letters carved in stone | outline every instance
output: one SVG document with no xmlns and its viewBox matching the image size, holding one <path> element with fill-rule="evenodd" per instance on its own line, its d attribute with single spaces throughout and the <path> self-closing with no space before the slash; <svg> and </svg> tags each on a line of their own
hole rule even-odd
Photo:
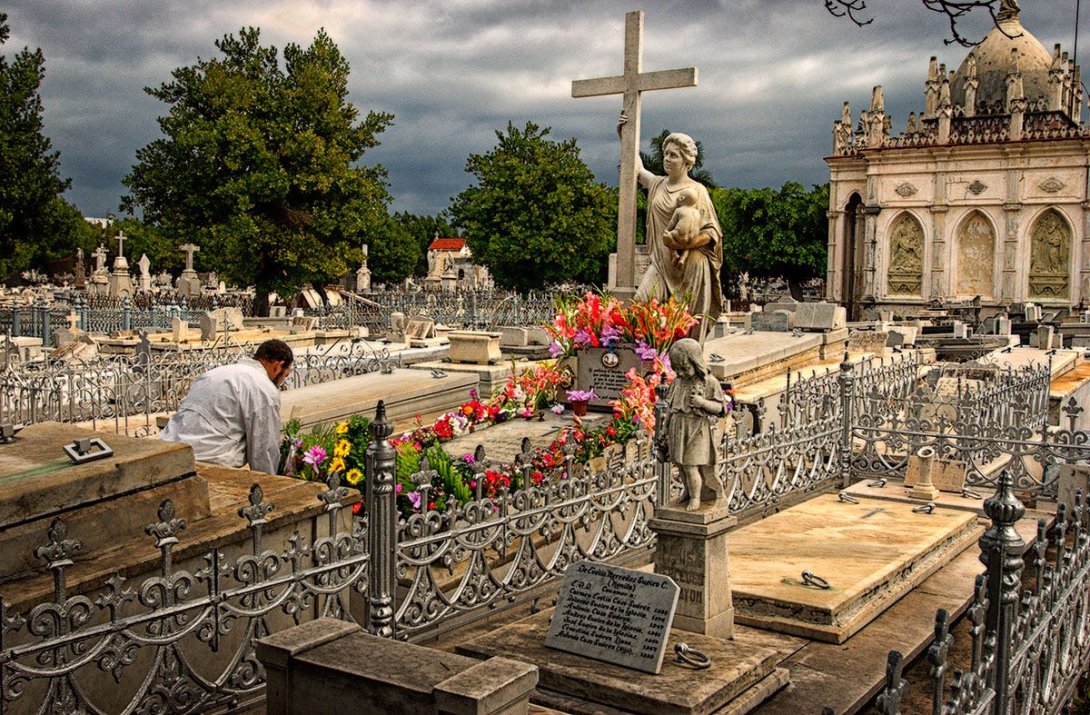
<svg viewBox="0 0 1090 715">
<path fill-rule="evenodd" d="M 1029 297 L 1041 299 L 1066 299 L 1069 295 L 1069 271 L 1071 244 L 1071 234 L 1068 226 L 1056 209 L 1049 209 L 1035 222 L 1030 235 L 1030 244 Z"/>
<path fill-rule="evenodd" d="M 904 213 L 893 221 L 889 235 L 889 263 L 887 273 L 887 290 L 890 295 L 901 295 L 922 296 L 924 234 L 920 223 L 912 214 Z"/>
</svg>

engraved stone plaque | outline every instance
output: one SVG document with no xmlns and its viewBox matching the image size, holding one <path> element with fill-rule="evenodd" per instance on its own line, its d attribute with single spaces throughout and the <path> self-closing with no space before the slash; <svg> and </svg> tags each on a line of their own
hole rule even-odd
<svg viewBox="0 0 1090 715">
<path fill-rule="evenodd" d="M 661 669 L 669 632 L 678 600 L 679 588 L 670 577 L 582 560 L 570 566 L 566 571 L 558 602 L 545 642 L 545 646 L 657 675 Z"/>
<path fill-rule="evenodd" d="M 589 403 L 592 408 L 609 408 L 609 401 L 619 399 L 621 390 L 628 386 L 629 382 L 626 374 L 629 369 L 634 368 L 641 374 L 650 369 L 650 363 L 643 363 L 631 347 L 622 345 L 612 348 L 590 348 L 580 349 L 577 353 L 577 366 L 575 387 L 580 390 L 594 390 L 596 398 Z"/>
</svg>

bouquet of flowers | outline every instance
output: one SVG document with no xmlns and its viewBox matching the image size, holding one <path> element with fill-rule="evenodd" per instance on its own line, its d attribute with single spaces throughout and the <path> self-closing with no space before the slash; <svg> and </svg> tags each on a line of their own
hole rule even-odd
<svg viewBox="0 0 1090 715">
<path fill-rule="evenodd" d="M 689 311 L 687 301 L 673 296 L 662 302 L 655 299 L 624 305 L 611 296 L 588 292 L 581 297 L 561 296 L 556 299 L 556 310 L 553 323 L 544 327 L 551 337 L 550 353 L 555 357 L 574 355 L 577 349 L 588 347 L 609 347 L 622 342 L 635 343 L 642 359 L 661 358 L 675 341 L 685 336 L 698 321 Z"/>
</svg>

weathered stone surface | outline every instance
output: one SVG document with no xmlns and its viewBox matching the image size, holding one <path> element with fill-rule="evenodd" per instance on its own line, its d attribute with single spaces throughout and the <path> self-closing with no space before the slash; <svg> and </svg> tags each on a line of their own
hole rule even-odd
<svg viewBox="0 0 1090 715">
<path fill-rule="evenodd" d="M 623 711 L 653 715 L 706 715 L 731 702 L 772 674 L 779 657 L 775 650 L 671 629 L 667 644 L 667 653 L 673 653 L 675 644 L 681 642 L 709 656 L 713 665 L 706 670 L 696 670 L 671 662 L 666 663 L 658 676 L 544 647 L 544 640 L 553 612 L 549 609 L 496 630 L 458 646 L 458 651 L 479 658 L 498 656 L 517 659 L 538 666 L 540 673 L 540 687 Z"/>
<path fill-rule="evenodd" d="M 453 715 L 483 715 L 526 712 L 529 697 L 537 681 L 537 668 L 512 659 L 494 658 L 482 663 L 474 659 L 364 633 L 358 627 L 333 619 L 320 619 L 266 637 L 257 643 L 257 654 L 268 669 L 267 711 L 272 715 L 309 712 L 379 712 L 394 715 L 412 715 L 423 712 L 441 712 Z"/>
<path fill-rule="evenodd" d="M 449 359 L 455 363 L 466 363 L 482 365 L 492 364 L 502 359 L 500 348 L 500 333 L 469 331 L 450 331 L 448 335 L 450 343 Z"/>
<path fill-rule="evenodd" d="M 975 514 L 939 508 L 931 514 L 913 513 L 913 504 L 863 499 L 860 504 L 842 503 L 834 496 L 826 494 L 733 532 L 732 537 L 732 574 L 735 621 L 831 642 L 842 642 L 972 542 L 975 532 Z M 809 572 L 828 581 L 830 589 L 804 585 L 801 573 Z"/>
<path fill-rule="evenodd" d="M 678 586 L 668 577 L 585 560 L 573 564 L 566 570 L 559 597 L 546 639 L 546 646 L 649 673 L 660 673 L 665 652 L 666 638 L 678 599 Z"/>
<path fill-rule="evenodd" d="M 805 330 L 833 330 L 846 327 L 846 309 L 842 306 L 825 302 L 807 303 L 798 303 L 795 313 L 795 320 L 794 327 Z"/>
<path fill-rule="evenodd" d="M 39 423 L 19 431 L 15 443 L 3 446 L 0 458 L 0 530 L 35 519 L 49 517 L 71 509 L 118 496 L 143 490 L 192 475 L 195 469 L 192 449 L 185 445 L 162 441 L 103 434 L 58 423 Z M 80 464 L 72 464 L 61 447 L 82 437 L 106 439 L 113 450 L 113 456 Z"/>
<path fill-rule="evenodd" d="M 728 531 L 738 520 L 730 516 L 725 505 L 708 505 L 695 512 L 672 508 L 659 508 L 649 525 L 659 538 L 654 560 L 656 573 L 671 577 L 681 589 L 678 607 L 673 620 L 675 628 L 721 638 L 731 638 L 733 634 L 734 612 L 731 595 L 730 568 L 727 539 Z"/>
<path fill-rule="evenodd" d="M 404 327 L 404 334 L 408 340 L 424 340 L 436 337 L 435 324 L 433 319 L 425 317 L 415 317 L 407 320 Z"/>
<path fill-rule="evenodd" d="M 938 491 L 960 493 L 964 489 L 967 475 L 967 466 L 964 461 L 945 458 L 935 457 L 932 463 L 930 481 Z M 920 459 L 915 455 L 910 457 L 906 470 L 904 482 L 905 487 L 915 488 L 920 478 Z"/>
<path fill-rule="evenodd" d="M 385 401 L 388 417 L 398 425 L 408 428 L 417 416 L 434 416 L 458 406 L 468 399 L 470 389 L 477 387 L 477 377 L 468 374 L 452 373 L 436 378 L 429 372 L 407 369 L 396 369 L 390 374 L 370 373 L 340 380 L 307 386 L 282 393 L 281 418 L 284 423 L 292 419 L 299 419 L 304 427 L 343 420 L 353 414 L 372 415 L 380 399 Z"/>
<path fill-rule="evenodd" d="M 748 327 L 755 331 L 770 332 L 790 332 L 795 326 L 796 315 L 793 311 L 781 310 L 765 310 L 760 312 L 751 312 L 747 318 Z"/>
<path fill-rule="evenodd" d="M 1077 492 L 1081 493 L 1084 508 L 1090 495 L 1090 466 L 1061 464 L 1059 468 L 1057 503 L 1066 504 L 1070 514 L 1075 504 L 1075 496 Z"/>
</svg>

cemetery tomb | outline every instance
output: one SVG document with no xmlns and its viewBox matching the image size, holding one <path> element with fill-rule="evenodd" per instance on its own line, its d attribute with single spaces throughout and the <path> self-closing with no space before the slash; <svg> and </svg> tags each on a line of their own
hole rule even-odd
<svg viewBox="0 0 1090 715">
<path fill-rule="evenodd" d="M 429 372 L 409 369 L 394 369 L 391 374 L 371 373 L 323 383 L 310 385 L 283 392 L 281 398 L 281 418 L 284 423 L 297 418 L 305 430 L 319 424 L 339 422 L 354 414 L 372 415 L 380 399 L 385 401 L 387 416 L 400 429 L 411 429 L 418 414 L 428 423 L 428 416 L 436 416 L 461 405 L 468 396 L 470 389 L 477 387 L 478 381 L 474 375 L 453 373 L 436 376 Z"/>
<path fill-rule="evenodd" d="M 921 504 L 862 498 L 856 503 L 843 502 L 835 495 L 823 495 L 731 533 L 730 553 L 735 619 L 739 623 L 834 643 L 842 643 L 931 574 L 976 541 L 978 534 L 975 513 L 939 507 L 929 514 L 913 511 Z M 804 571 L 818 578 L 804 582 Z"/>
<path fill-rule="evenodd" d="M 84 541 L 84 555 L 115 545 L 118 534 L 141 534 L 163 499 L 171 499 L 179 513 L 194 522 L 210 516 L 208 483 L 196 474 L 192 449 L 182 444 L 98 433 L 59 423 L 40 423 L 18 431 L 14 442 L 0 447 L 0 581 L 39 570 L 41 563 L 33 557 L 34 548 L 43 542 L 54 518 L 63 517 L 71 534 Z M 69 457 L 63 448 L 82 438 L 92 440 L 89 456 L 109 455 L 78 462 Z"/>
<path fill-rule="evenodd" d="M 788 683 L 788 671 L 775 667 L 781 656 L 776 650 L 674 629 L 667 634 L 666 657 L 659 674 L 650 674 L 587 656 L 549 648 L 545 645 L 555 608 L 549 609 L 459 645 L 458 653 L 481 659 L 499 656 L 531 664 L 539 668 L 539 686 L 533 700 L 565 712 L 582 713 L 605 712 L 624 712 L 651 715 L 706 715 L 719 712 L 739 715 L 749 712 Z M 679 642 L 707 656 L 711 662 L 710 668 L 700 670 L 675 662 L 675 647 Z"/>
</svg>

